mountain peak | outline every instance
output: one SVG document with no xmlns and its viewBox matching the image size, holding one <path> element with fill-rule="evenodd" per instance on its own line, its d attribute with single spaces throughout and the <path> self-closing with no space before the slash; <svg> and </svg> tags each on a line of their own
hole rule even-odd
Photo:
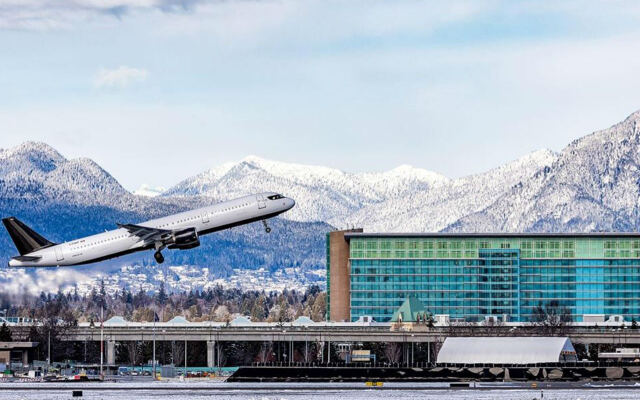
<svg viewBox="0 0 640 400">
<path fill-rule="evenodd" d="M 255 155 L 247 155 L 247 156 L 243 158 L 240 162 L 259 163 L 267 161 L 271 161 Z"/>
<path fill-rule="evenodd" d="M 27 155 L 32 158 L 36 156 L 41 159 L 47 159 L 56 162 L 62 162 L 66 160 L 59 152 L 49 145 L 45 143 L 36 141 L 26 141 L 17 146 L 3 151 L 0 149 L 0 157 L 7 159 L 8 158 Z"/>
<path fill-rule="evenodd" d="M 421 168 L 415 167 L 411 165 L 407 164 L 402 164 L 384 173 L 387 175 L 394 176 L 399 176 L 434 182 L 435 181 L 440 181 L 444 182 L 450 180 L 446 176 L 432 171 Z"/>
</svg>

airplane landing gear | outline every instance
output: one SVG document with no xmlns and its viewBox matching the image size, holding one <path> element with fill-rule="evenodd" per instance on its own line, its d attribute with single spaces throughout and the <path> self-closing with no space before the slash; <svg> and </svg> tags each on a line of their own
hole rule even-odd
<svg viewBox="0 0 640 400">
<path fill-rule="evenodd" d="M 159 250 L 154 253 L 154 257 L 156 261 L 158 264 L 162 264 L 164 261 L 164 257 Z"/>
<path fill-rule="evenodd" d="M 267 221 L 266 220 L 262 220 L 263 226 L 264 224 L 265 231 L 266 233 L 270 233 L 271 232 L 271 228 L 267 225 Z"/>
</svg>

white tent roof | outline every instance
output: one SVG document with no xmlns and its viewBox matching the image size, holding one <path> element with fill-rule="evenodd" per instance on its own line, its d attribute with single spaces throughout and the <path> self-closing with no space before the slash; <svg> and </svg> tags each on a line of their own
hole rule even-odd
<svg viewBox="0 0 640 400">
<path fill-rule="evenodd" d="M 251 324 L 251 320 L 245 316 L 239 316 L 230 321 L 230 325 L 249 325 Z"/>
<path fill-rule="evenodd" d="M 104 325 L 117 324 L 125 324 L 127 321 L 121 316 L 114 316 L 109 319 L 105 321 L 104 320 Z M 95 323 L 93 324 L 99 325 L 99 321 L 97 324 L 94 322 Z"/>
<path fill-rule="evenodd" d="M 531 364 L 536 363 L 559 362 L 562 351 L 576 353 L 571 342 L 567 337 L 450 337 L 445 339 L 437 358 L 437 363 L 460 364 Z"/>
<path fill-rule="evenodd" d="M 301 316 L 296 319 L 296 320 L 292 322 L 292 325 L 309 325 L 314 324 L 314 321 L 312 320 L 308 317 L 305 316 Z"/>
<path fill-rule="evenodd" d="M 167 324 L 188 324 L 189 322 L 185 317 L 181 316 L 175 316 L 175 317 L 168 321 Z"/>
</svg>

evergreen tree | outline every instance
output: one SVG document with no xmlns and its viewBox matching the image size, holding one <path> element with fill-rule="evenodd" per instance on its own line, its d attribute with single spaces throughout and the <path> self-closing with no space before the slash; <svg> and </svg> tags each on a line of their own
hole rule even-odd
<svg viewBox="0 0 640 400">
<path fill-rule="evenodd" d="M 157 303 L 163 306 L 166 304 L 168 298 L 166 293 L 165 290 L 164 282 L 162 282 L 161 281 L 159 290 L 157 295 L 156 298 Z"/>
<path fill-rule="evenodd" d="M 0 328 L 0 342 L 11 342 L 12 340 L 12 334 L 5 321 Z"/>
</svg>

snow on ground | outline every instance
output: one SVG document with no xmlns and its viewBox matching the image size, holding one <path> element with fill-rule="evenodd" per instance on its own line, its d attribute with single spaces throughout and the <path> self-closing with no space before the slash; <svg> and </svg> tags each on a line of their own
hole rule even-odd
<svg viewBox="0 0 640 400">
<path fill-rule="evenodd" d="M 126 384 L 120 383 L 50 384 L 0 384 L 0 400 L 27 399 L 71 399 L 71 390 L 83 390 L 83 399 L 152 400 L 186 398 L 193 400 L 217 398 L 244 400 L 278 400 L 329 399 L 355 400 L 374 399 L 433 399 L 466 400 L 477 399 L 481 400 L 508 399 L 521 400 L 541 399 L 542 389 L 450 389 L 434 384 L 388 383 L 381 389 L 367 389 L 363 383 L 328 384 L 320 383 L 233 384 L 221 383 L 147 382 Z M 544 390 L 544 399 L 581 400 L 637 399 L 640 394 L 640 387 L 624 389 L 613 388 L 601 389 L 566 389 Z"/>
</svg>

